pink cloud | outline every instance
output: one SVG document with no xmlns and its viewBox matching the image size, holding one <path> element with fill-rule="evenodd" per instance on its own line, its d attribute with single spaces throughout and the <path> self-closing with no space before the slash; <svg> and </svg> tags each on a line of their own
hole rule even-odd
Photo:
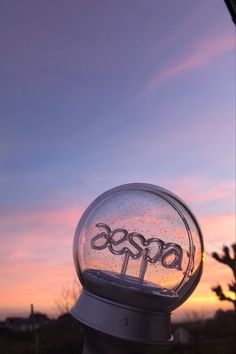
<svg viewBox="0 0 236 354">
<path fill-rule="evenodd" d="M 9 213 L 2 216 L 0 220 L 0 225 L 5 226 L 3 225 L 10 224 L 12 225 L 17 224 L 43 224 L 52 225 L 66 223 L 73 221 L 81 216 L 82 209 L 77 207 L 78 208 L 74 207 L 70 208 L 64 208 L 40 210 L 35 210 L 31 211 L 27 210 L 18 210 L 13 213 Z"/>
<path fill-rule="evenodd" d="M 209 178 L 205 178 L 197 176 L 187 176 L 175 181 L 171 182 L 170 186 L 172 190 L 186 202 L 194 211 L 200 223 L 204 238 L 207 252 L 217 251 L 224 243 L 229 244 L 234 243 L 235 227 L 235 219 L 234 208 L 235 202 L 234 198 L 235 194 L 235 180 L 214 181 Z M 209 202 L 212 205 L 218 205 L 221 212 L 213 213 L 209 214 L 209 210 L 213 208 L 209 208 Z"/>
<path fill-rule="evenodd" d="M 180 196 L 189 203 L 204 203 L 218 201 L 227 201 L 233 205 L 234 201 L 235 181 L 231 180 L 219 181 L 213 181 L 212 179 L 195 176 L 186 176 L 171 183 L 176 194 Z"/>
<path fill-rule="evenodd" d="M 205 5 L 206 4 L 197 2 L 193 6 L 195 7 L 191 7 L 191 12 L 186 16 L 179 23 L 175 30 L 176 31 L 171 31 L 170 33 L 165 35 L 165 40 L 162 41 L 158 43 L 158 47 L 155 42 L 155 44 L 150 50 L 147 54 L 152 60 L 154 55 L 157 56 L 161 54 L 166 49 L 168 49 L 172 47 L 177 42 L 181 40 L 188 32 L 193 30 L 194 26 L 198 26 L 198 22 L 202 17 L 202 12 L 205 12 Z"/>
<path fill-rule="evenodd" d="M 1 232 L 4 237 L 4 242 L 1 247 L 2 262 L 6 262 L 10 260 L 14 262 L 19 262 L 25 259 L 29 261 L 32 256 L 35 262 L 42 252 L 53 249 L 59 250 L 63 247 L 71 247 L 75 228 L 78 222 L 83 210 L 78 207 L 71 208 L 50 210 L 38 211 L 18 211 L 13 214 L 2 215 L 0 222 Z"/>
<path fill-rule="evenodd" d="M 174 77 L 200 68 L 208 64 L 217 58 L 230 51 L 235 48 L 235 37 L 222 37 L 220 38 L 209 38 L 205 39 L 201 42 L 196 43 L 188 53 L 178 61 L 171 65 L 164 68 L 150 79 L 146 85 L 148 90 L 151 90 L 158 86 L 162 83 Z"/>
<path fill-rule="evenodd" d="M 203 216 L 199 218 L 200 220 L 203 233 L 205 235 L 206 243 L 208 246 L 208 250 L 211 251 L 215 250 L 217 251 L 225 244 L 229 245 L 235 242 L 235 217 L 234 212 L 230 214 L 225 214 L 215 215 Z"/>
<path fill-rule="evenodd" d="M 173 178 L 169 179 L 155 179 L 149 181 L 156 185 L 160 185 L 176 194 L 178 196 L 196 213 L 196 216 L 209 214 L 209 213 L 214 205 L 219 209 L 219 213 L 224 214 L 233 212 L 235 203 L 234 197 L 235 195 L 235 181 L 230 179 L 228 180 L 220 180 L 214 179 L 207 177 L 203 177 L 199 175 L 187 175 L 182 177 L 174 179 Z"/>
</svg>

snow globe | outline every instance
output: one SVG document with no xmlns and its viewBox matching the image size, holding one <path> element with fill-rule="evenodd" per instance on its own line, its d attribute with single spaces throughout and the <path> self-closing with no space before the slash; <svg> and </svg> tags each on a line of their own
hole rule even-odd
<svg viewBox="0 0 236 354">
<path fill-rule="evenodd" d="M 204 251 L 201 230 L 192 212 L 180 198 L 167 190 L 158 186 L 142 183 L 132 183 L 116 187 L 104 193 L 94 200 L 84 213 L 81 218 L 76 229 L 74 240 L 74 262 L 79 279 L 83 287 L 82 294 L 70 313 L 83 324 L 107 334 L 123 339 L 152 344 L 163 343 L 171 340 L 170 318 L 171 312 L 181 305 L 191 294 L 199 282 L 202 272 Z"/>
</svg>

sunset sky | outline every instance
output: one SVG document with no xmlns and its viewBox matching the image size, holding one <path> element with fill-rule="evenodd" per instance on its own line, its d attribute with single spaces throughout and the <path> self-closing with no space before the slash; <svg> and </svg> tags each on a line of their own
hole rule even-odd
<svg viewBox="0 0 236 354">
<path fill-rule="evenodd" d="M 82 213 L 91 201 L 104 191 L 121 184 L 132 182 L 145 182 L 159 185 L 179 195 L 191 208 L 200 222 L 207 252 L 204 273 L 201 283 L 191 298 L 175 315 L 179 319 L 194 310 L 209 315 L 219 308 L 231 308 L 226 304 L 220 303 L 211 291 L 211 286 L 221 283 L 226 287 L 231 278 L 230 270 L 214 261 L 210 256 L 212 251 L 220 251 L 222 244 L 233 244 L 235 232 L 234 208 L 235 176 L 234 154 L 235 148 L 235 29 L 223 0 L 175 1 L 153 0 L 39 0 L 2 0 L 0 14 L 0 203 L 0 317 L 27 314 L 32 302 L 38 311 L 44 311 L 53 316 L 57 315 L 55 300 L 59 298 L 63 286 L 72 284 L 75 274 L 72 256 L 72 243 L 75 228 Z"/>
</svg>

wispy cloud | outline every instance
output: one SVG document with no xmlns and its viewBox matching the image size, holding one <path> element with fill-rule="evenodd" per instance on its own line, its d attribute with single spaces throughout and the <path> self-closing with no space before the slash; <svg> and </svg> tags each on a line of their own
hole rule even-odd
<svg viewBox="0 0 236 354">
<path fill-rule="evenodd" d="M 15 213 L 10 215 L 2 216 L 0 224 L 1 231 L 1 235 L 4 240 L 0 252 L 1 272 L 2 277 L 9 280 L 11 279 L 13 284 L 22 278 L 22 274 L 27 274 L 31 278 L 32 272 L 28 270 L 36 266 L 43 268 L 46 275 L 51 267 L 57 266 L 62 268 L 65 263 L 72 261 L 71 252 L 74 231 L 79 218 L 82 212 L 79 208 L 68 208 L 64 209 L 59 209 L 39 211 L 28 211 Z"/>
<path fill-rule="evenodd" d="M 38 225 L 39 226 L 64 224 L 65 225 L 72 221 L 81 216 L 82 209 L 77 207 L 68 207 L 66 208 L 60 208 L 40 210 L 16 210 L 12 212 L 2 213 L 0 221 L 0 226 L 13 225 L 25 225 L 30 226 L 30 225 L 34 226 Z"/>
<path fill-rule="evenodd" d="M 178 179 L 169 181 L 166 185 L 167 188 L 173 191 L 190 206 L 200 223 L 204 238 L 206 250 L 208 253 L 221 249 L 223 244 L 227 244 L 229 245 L 234 242 L 235 228 L 235 216 L 234 214 L 235 202 L 234 198 L 235 194 L 235 180 L 214 180 L 210 178 L 198 176 L 186 176 Z"/>
<path fill-rule="evenodd" d="M 176 76 L 190 72 L 200 68 L 210 63 L 217 58 L 234 49 L 235 47 L 235 37 L 223 37 L 219 38 L 207 38 L 194 44 L 183 57 L 172 64 L 161 69 L 160 69 L 158 73 L 154 74 L 146 84 L 146 89 L 150 91 L 164 82 L 169 80 Z"/>
<path fill-rule="evenodd" d="M 201 217 L 200 220 L 202 227 L 203 233 L 205 237 L 207 245 L 207 250 L 210 252 L 214 251 L 218 251 L 225 244 L 230 245 L 235 241 L 234 237 L 235 233 L 235 217 L 234 212 L 230 214 L 212 215 Z"/>
<path fill-rule="evenodd" d="M 172 182 L 173 188 L 177 194 L 181 196 L 185 200 L 186 200 L 190 203 L 202 203 L 226 201 L 233 204 L 234 203 L 234 199 L 235 181 L 231 180 L 214 180 L 209 178 L 197 176 L 186 176 Z"/>
</svg>

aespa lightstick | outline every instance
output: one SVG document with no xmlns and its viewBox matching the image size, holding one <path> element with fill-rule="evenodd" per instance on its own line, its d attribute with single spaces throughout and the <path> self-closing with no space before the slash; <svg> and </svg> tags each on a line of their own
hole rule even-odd
<svg viewBox="0 0 236 354">
<path fill-rule="evenodd" d="M 203 264 L 203 240 L 199 226 L 194 216 L 187 206 L 177 196 L 165 189 L 154 185 L 139 183 L 133 183 L 120 186 L 107 191 L 94 200 L 84 213 L 80 220 L 75 233 L 74 244 L 74 260 L 78 276 L 83 286 L 83 291 L 76 304 L 71 311 L 72 315 L 83 324 L 100 332 L 126 340 L 143 343 L 156 344 L 171 341 L 170 318 L 171 312 L 181 305 L 192 293 L 200 280 Z"/>
</svg>

